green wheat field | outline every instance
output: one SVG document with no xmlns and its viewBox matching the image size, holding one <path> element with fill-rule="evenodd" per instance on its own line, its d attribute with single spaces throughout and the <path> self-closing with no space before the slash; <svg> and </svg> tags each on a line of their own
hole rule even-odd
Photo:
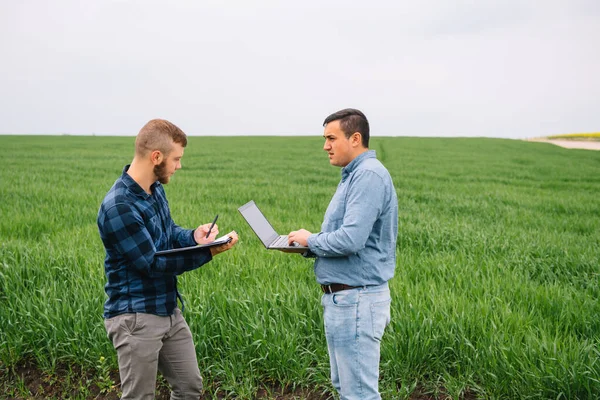
<svg viewBox="0 0 600 400">
<path fill-rule="evenodd" d="M 373 138 L 371 145 L 394 179 L 399 201 L 399 228 L 396 275 L 392 280 L 392 320 L 382 341 L 380 390 L 384 399 L 407 399 L 419 392 L 446 399 L 594 399 L 600 395 L 600 152 L 564 149 L 550 144 L 498 139 L 424 138 Z M 236 209 L 253 198 L 280 234 L 302 227 L 318 232 L 325 210 L 339 180 L 340 169 L 329 165 L 320 136 L 308 137 L 190 137 L 182 168 L 166 187 L 173 218 L 181 226 L 191 228 L 211 221 L 216 213 L 221 234 L 236 229 L 241 239 L 234 249 L 180 278 L 180 290 L 186 302 L 185 315 L 193 333 L 200 367 L 209 396 L 242 399 L 255 399 L 260 388 L 289 387 L 327 395 L 331 390 L 319 292 L 310 261 L 297 255 L 265 250 Z M 103 393 L 115 392 L 116 353 L 106 337 L 101 316 L 104 299 L 104 251 L 96 226 L 97 209 L 105 194 L 133 155 L 134 137 L 32 136 L 0 136 L 3 156 L 0 183 L 0 396 L 27 398 L 30 394 L 16 370 L 26 362 L 42 370 L 48 379 L 58 378 L 55 371 L 80 368 L 91 373 L 86 381 L 63 376 L 81 386 L 73 397 L 86 398 L 95 386 Z"/>
</svg>

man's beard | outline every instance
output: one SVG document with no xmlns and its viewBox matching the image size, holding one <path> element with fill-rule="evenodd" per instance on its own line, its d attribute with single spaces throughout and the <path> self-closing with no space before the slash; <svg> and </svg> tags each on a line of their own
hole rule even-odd
<svg viewBox="0 0 600 400">
<path fill-rule="evenodd" d="M 166 173 L 166 161 L 162 161 L 159 165 L 154 166 L 153 172 L 157 179 L 161 184 L 166 184 L 169 182 L 170 178 L 169 174 Z"/>
</svg>

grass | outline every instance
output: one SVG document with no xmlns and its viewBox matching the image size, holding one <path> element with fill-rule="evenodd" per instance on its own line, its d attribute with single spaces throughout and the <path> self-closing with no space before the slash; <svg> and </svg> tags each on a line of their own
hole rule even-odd
<svg viewBox="0 0 600 400">
<path fill-rule="evenodd" d="M 381 389 L 383 398 L 408 398 L 418 392 L 461 398 L 504 399 L 584 399 L 600 397 L 600 279 L 600 202 L 599 152 L 550 147 L 540 143 L 495 139 L 372 138 L 372 145 L 394 178 L 400 204 L 397 274 L 392 280 L 392 320 L 382 343 Z M 218 212 L 220 232 L 236 229 L 240 236 L 239 246 L 179 280 L 186 303 L 185 315 L 193 332 L 199 364 L 210 394 L 242 399 L 253 399 L 262 387 L 292 387 L 331 392 L 318 289 L 310 261 L 294 255 L 265 251 L 236 209 L 253 198 L 281 234 L 300 227 L 316 231 L 341 174 L 327 163 L 320 137 L 191 137 L 182 166 L 166 189 L 175 222 L 187 228 L 211 221 Z M 104 295 L 103 249 L 95 222 L 100 201 L 132 156 L 134 137 L 0 136 L 6 160 L 0 172 L 0 361 L 0 389 L 28 392 L 14 372 L 24 363 L 33 362 L 49 377 L 56 377 L 65 367 L 90 371 L 90 383 L 110 391 L 110 377 L 117 370 L 116 355 L 105 334 L 101 318 Z"/>
</svg>

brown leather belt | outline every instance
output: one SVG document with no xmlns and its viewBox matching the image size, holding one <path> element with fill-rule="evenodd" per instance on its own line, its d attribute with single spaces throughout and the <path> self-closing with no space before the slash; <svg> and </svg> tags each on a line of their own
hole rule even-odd
<svg viewBox="0 0 600 400">
<path fill-rule="evenodd" d="M 343 284 L 335 283 L 331 283 L 333 284 L 325 285 L 321 285 L 322 290 L 324 293 L 331 294 L 341 291 L 345 290 L 354 289 L 362 286 L 351 286 Z"/>
</svg>

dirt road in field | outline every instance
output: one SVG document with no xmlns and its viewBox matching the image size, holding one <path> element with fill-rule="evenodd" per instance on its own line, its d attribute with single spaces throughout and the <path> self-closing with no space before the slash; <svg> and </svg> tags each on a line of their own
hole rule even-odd
<svg viewBox="0 0 600 400">
<path fill-rule="evenodd" d="M 531 139 L 526 139 L 529 141 L 541 142 L 550 143 L 562 147 L 572 149 L 581 149 L 596 150 L 600 150 L 600 141 L 586 141 L 564 140 L 551 140 L 543 138 L 533 138 Z"/>
</svg>

